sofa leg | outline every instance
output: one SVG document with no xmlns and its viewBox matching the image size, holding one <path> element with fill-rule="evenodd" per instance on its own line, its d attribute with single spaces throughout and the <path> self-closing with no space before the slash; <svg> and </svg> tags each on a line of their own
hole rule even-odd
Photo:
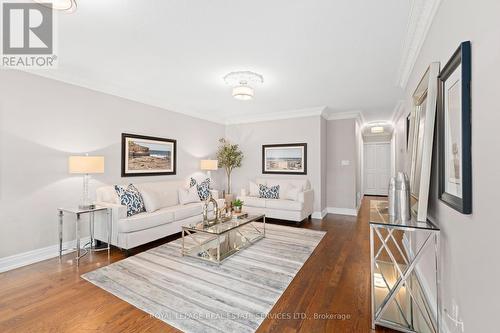
<svg viewBox="0 0 500 333">
<path fill-rule="evenodd" d="M 312 215 L 311 213 L 308 217 L 308 220 L 312 220 Z"/>
</svg>

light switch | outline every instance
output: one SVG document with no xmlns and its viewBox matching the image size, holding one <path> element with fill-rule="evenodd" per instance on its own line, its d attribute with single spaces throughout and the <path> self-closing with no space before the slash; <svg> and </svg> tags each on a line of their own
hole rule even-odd
<svg viewBox="0 0 500 333">
<path fill-rule="evenodd" d="M 341 166 L 346 166 L 350 165 L 350 161 L 348 160 L 342 160 L 341 162 Z"/>
</svg>

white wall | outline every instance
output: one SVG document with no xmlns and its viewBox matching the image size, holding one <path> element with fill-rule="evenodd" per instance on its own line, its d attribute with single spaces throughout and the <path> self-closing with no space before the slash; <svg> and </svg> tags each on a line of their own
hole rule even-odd
<svg viewBox="0 0 500 333">
<path fill-rule="evenodd" d="M 327 121 L 327 152 L 326 156 L 327 162 L 327 174 L 326 178 L 327 194 L 327 206 L 330 208 L 341 208 L 354 209 L 357 207 L 356 192 L 357 184 L 356 184 L 358 156 L 357 152 L 356 129 L 356 119 L 343 119 L 341 120 L 331 120 Z M 340 164 L 342 160 L 349 161 L 349 165 L 344 166 Z"/>
<path fill-rule="evenodd" d="M 82 88 L 17 71 L 0 70 L 0 258 L 11 255 L 56 244 L 57 238 L 56 207 L 77 205 L 81 196 L 82 178 L 68 175 L 67 159 L 70 154 L 88 153 L 105 156 L 105 174 L 96 176 L 91 183 L 91 195 L 98 185 L 183 178 L 199 171 L 199 160 L 208 157 L 214 157 L 219 138 L 224 136 L 224 126 Z M 160 177 L 120 178 L 121 132 L 133 133 L 177 139 L 177 175 Z M 73 228 L 67 227 L 65 240 L 73 239 Z M 220 169 L 212 174 L 220 181 L 222 173 Z"/>
<path fill-rule="evenodd" d="M 328 147 L 327 140 L 327 120 L 321 117 L 320 122 L 320 135 L 321 157 L 321 210 L 322 214 L 326 213 L 327 203 L 327 166 L 328 168 L 326 156 Z"/>
<path fill-rule="evenodd" d="M 199 160 L 203 158 L 214 158 L 218 143 L 218 139 L 223 136 L 240 145 L 245 154 L 242 168 L 235 170 L 233 176 L 233 192 L 238 193 L 241 188 L 247 186 L 248 180 L 261 176 L 261 144 L 308 142 L 308 175 L 273 176 L 275 177 L 308 178 L 315 191 L 314 209 L 317 215 L 326 210 L 328 193 L 327 174 L 331 165 L 327 165 L 327 157 L 337 146 L 343 150 L 347 135 L 355 143 L 354 120 L 343 120 L 338 123 L 349 123 L 348 129 L 341 129 L 332 146 L 332 137 L 327 135 L 332 124 L 338 121 L 327 121 L 320 116 L 225 126 L 127 100 L 19 71 L 2 70 L 0 77 L 0 258 L 57 244 L 57 229 L 56 208 L 63 206 L 76 206 L 81 198 L 82 180 L 80 176 L 69 175 L 67 169 L 67 159 L 70 154 L 104 155 L 106 167 L 105 174 L 95 176 L 91 179 L 90 194 L 94 197 L 95 187 L 107 184 L 152 181 L 183 178 L 199 173 Z M 163 137 L 176 139 L 178 144 L 177 176 L 120 178 L 121 150 L 120 134 L 124 132 Z M 355 197 L 356 183 L 354 179 L 352 184 L 339 185 L 335 195 L 346 195 L 349 199 L 347 204 L 337 203 L 342 208 L 356 207 L 351 202 Z M 225 176 L 222 169 L 212 174 L 216 181 L 216 188 L 225 189 Z M 69 218 L 64 230 L 65 241 L 74 238 L 74 228 Z M 352 162 L 350 168 L 356 169 L 355 156 L 343 156 Z"/>
<path fill-rule="evenodd" d="M 442 284 L 443 307 L 450 310 L 453 298 L 459 306 L 459 316 L 463 319 L 466 332 L 498 332 L 497 316 L 500 310 L 498 299 L 500 292 L 500 285 L 497 280 L 500 275 L 500 266 L 498 256 L 500 252 L 500 229 L 497 193 L 500 183 L 500 157 L 498 130 L 500 119 L 500 109 L 498 99 L 499 84 L 498 77 L 500 61 L 500 25 L 499 20 L 500 2 L 496 0 L 473 1 L 463 0 L 443 0 L 434 20 L 410 78 L 407 90 L 407 104 L 410 104 L 412 93 L 429 64 L 434 61 L 440 61 L 442 68 L 462 41 L 470 40 L 472 44 L 472 156 L 473 178 L 473 215 L 462 215 L 437 199 L 437 175 L 435 162 L 433 168 L 429 216 L 441 226 Z M 404 145 L 406 141 L 404 130 L 405 118 L 401 117 L 396 125 L 396 148 L 399 170 L 404 169 Z M 424 262 L 421 266 L 425 274 L 429 276 L 428 264 Z M 447 326 L 453 329 L 453 324 L 445 318 Z"/>
<path fill-rule="evenodd" d="M 314 212 L 321 212 L 321 195 L 322 191 L 321 172 L 321 124 L 322 118 L 319 116 L 308 117 L 231 125 L 226 126 L 226 136 L 231 142 L 239 144 L 245 156 L 242 167 L 233 171 L 232 186 L 232 192 L 239 194 L 241 188 L 248 188 L 248 181 L 262 176 L 274 178 L 305 178 L 309 179 L 314 190 Z M 308 156 L 307 175 L 262 175 L 262 145 L 267 144 L 298 143 L 303 143 L 307 143 L 307 154 Z"/>
<path fill-rule="evenodd" d="M 318 116 L 232 125 L 226 126 L 226 137 L 234 143 L 239 143 L 245 155 L 243 167 L 234 171 L 233 176 L 233 192 L 239 193 L 240 189 L 248 187 L 248 181 L 262 176 L 271 177 L 289 177 L 308 178 L 311 182 L 315 192 L 315 200 L 314 209 L 316 217 L 327 208 L 353 209 L 357 208 L 356 193 L 361 187 L 361 181 L 357 181 L 357 175 L 361 172 L 359 168 L 359 145 L 362 137 L 356 138 L 356 119 L 328 120 Z M 293 143 L 308 142 L 308 176 L 262 175 L 261 170 L 262 144 Z M 350 166 L 341 166 L 341 159 L 350 161 Z"/>
</svg>

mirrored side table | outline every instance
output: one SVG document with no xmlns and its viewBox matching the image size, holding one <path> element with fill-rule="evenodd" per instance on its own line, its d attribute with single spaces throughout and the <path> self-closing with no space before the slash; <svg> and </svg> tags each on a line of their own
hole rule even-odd
<svg viewBox="0 0 500 333">
<path fill-rule="evenodd" d="M 112 213 L 110 208 L 100 206 L 96 206 L 91 209 L 69 208 L 58 208 L 58 219 L 59 241 L 59 257 L 61 260 L 63 252 L 72 250 L 76 250 L 76 257 L 75 259 L 78 267 L 81 258 L 88 254 L 89 252 L 104 251 L 108 251 L 108 258 L 110 254 L 111 232 L 111 215 Z M 107 246 L 103 248 L 97 248 L 95 245 L 94 232 L 95 214 L 98 213 L 105 213 L 107 216 L 106 220 L 107 226 L 106 225 L 107 237 Z M 76 248 L 63 249 L 63 226 L 65 214 L 70 214 L 75 216 L 75 220 Z M 86 214 L 89 214 L 89 227 L 90 241 L 81 248 L 81 233 L 80 229 L 81 221 L 81 217 Z"/>
<path fill-rule="evenodd" d="M 371 200 L 370 207 L 370 237 L 371 273 L 372 330 L 377 325 L 404 332 L 414 332 L 439 333 L 441 324 L 440 303 L 440 248 L 440 229 L 430 221 L 418 222 L 414 219 L 407 221 L 398 220 L 388 215 L 388 202 L 384 200 Z M 421 273 L 425 270 L 425 276 Z"/>
</svg>

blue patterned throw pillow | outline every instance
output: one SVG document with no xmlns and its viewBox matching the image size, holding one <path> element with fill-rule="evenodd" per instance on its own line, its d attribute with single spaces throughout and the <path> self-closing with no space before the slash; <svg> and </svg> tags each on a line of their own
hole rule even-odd
<svg viewBox="0 0 500 333">
<path fill-rule="evenodd" d="M 280 185 L 271 186 L 269 187 L 265 185 L 259 184 L 259 196 L 260 198 L 273 199 L 279 199 L 279 193 Z"/>
<path fill-rule="evenodd" d="M 207 200 L 210 196 L 210 178 L 205 179 L 205 180 L 198 184 L 197 185 L 197 181 L 193 178 L 191 178 L 190 181 L 190 187 L 196 186 L 199 197 L 201 201 Z"/>
<path fill-rule="evenodd" d="M 205 180 L 197 185 L 198 194 L 201 200 L 205 200 L 209 198 L 211 193 L 210 192 L 210 179 L 208 178 Z"/>
<path fill-rule="evenodd" d="M 125 205 L 127 208 L 127 216 L 132 216 L 145 211 L 145 207 L 143 199 L 139 191 L 134 185 L 130 184 L 127 188 L 122 187 L 124 186 L 115 185 L 115 190 L 119 197 L 121 205 Z"/>
</svg>

